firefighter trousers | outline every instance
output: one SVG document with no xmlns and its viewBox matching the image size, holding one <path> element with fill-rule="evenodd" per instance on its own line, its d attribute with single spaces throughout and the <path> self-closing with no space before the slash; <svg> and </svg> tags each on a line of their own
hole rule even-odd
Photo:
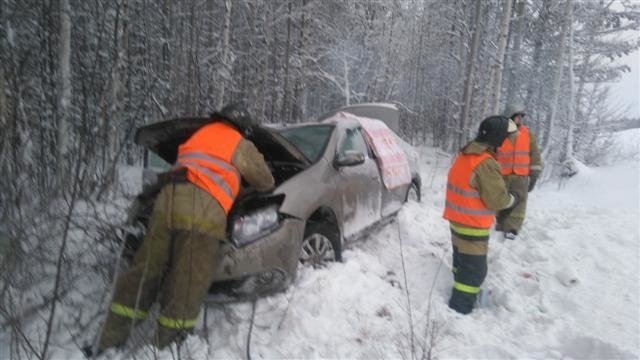
<svg viewBox="0 0 640 360">
<path fill-rule="evenodd" d="M 496 225 L 495 227 L 497 231 L 513 231 L 519 233 L 525 219 L 528 194 L 529 178 L 528 176 L 521 176 L 512 174 L 504 177 L 505 183 L 509 192 L 514 192 L 518 194 L 519 198 L 519 202 L 515 208 L 498 212 L 496 218 Z"/>
<path fill-rule="evenodd" d="M 451 231 L 452 236 L 453 258 L 453 265 L 452 269 L 454 277 L 454 284 L 451 297 L 449 301 L 449 307 L 462 314 L 467 314 L 471 312 L 475 303 L 476 297 L 485 278 L 487 273 L 487 255 L 488 249 L 489 229 L 482 229 L 468 228 L 457 226 L 452 226 Z"/>
<path fill-rule="evenodd" d="M 197 317 L 205 295 L 211 284 L 218 258 L 220 240 L 224 240 L 226 225 L 226 215 L 216 200 L 203 190 L 188 182 L 165 184 L 156 200 L 149 225 L 142 245 L 135 255 L 131 268 L 118 277 L 113 297 L 98 345 L 98 351 L 123 344 L 134 326 L 147 317 L 147 313 L 154 302 L 158 300 L 160 307 L 154 344 L 160 349 L 174 341 L 179 340 L 195 327 Z"/>
</svg>

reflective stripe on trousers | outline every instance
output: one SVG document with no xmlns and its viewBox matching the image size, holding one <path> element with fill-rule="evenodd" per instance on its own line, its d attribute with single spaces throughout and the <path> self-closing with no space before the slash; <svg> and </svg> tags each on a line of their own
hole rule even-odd
<svg viewBox="0 0 640 360">
<path fill-rule="evenodd" d="M 480 291 L 480 287 L 477 287 L 468 285 L 455 281 L 454 282 L 454 289 L 458 290 L 459 291 L 471 294 L 476 294 Z"/>
<path fill-rule="evenodd" d="M 482 236 L 489 236 L 490 234 L 490 229 L 486 229 L 469 227 L 460 226 L 452 223 L 450 223 L 450 226 L 452 230 L 459 234 L 479 237 Z"/>
<path fill-rule="evenodd" d="M 147 318 L 147 312 L 142 310 L 137 310 L 133 308 L 120 304 L 113 302 L 110 308 L 111 312 L 118 315 L 129 318 L 138 320 Z"/>
<path fill-rule="evenodd" d="M 195 327 L 197 319 L 187 319 L 189 320 L 181 319 L 175 319 L 163 316 L 164 315 L 158 315 L 157 322 L 161 325 L 166 328 L 173 329 L 190 329 Z"/>
</svg>

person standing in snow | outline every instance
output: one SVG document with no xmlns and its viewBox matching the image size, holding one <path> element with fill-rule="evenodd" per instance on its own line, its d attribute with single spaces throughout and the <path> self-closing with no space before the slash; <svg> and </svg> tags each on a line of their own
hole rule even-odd
<svg viewBox="0 0 640 360">
<path fill-rule="evenodd" d="M 227 216 L 239 191 L 242 176 L 257 191 L 265 192 L 274 189 L 274 179 L 262 155 L 251 141 L 244 138 L 243 134 L 254 125 L 252 118 L 238 105 L 230 105 L 214 116 L 212 122 L 200 128 L 185 142 L 179 146 L 177 160 L 167 181 L 156 198 L 149 226 L 140 249 L 136 252 L 131 269 L 119 276 L 106 320 L 95 353 L 100 353 L 108 348 L 120 346 L 126 341 L 133 326 L 147 317 L 147 313 L 154 301 L 159 298 L 160 307 L 154 344 L 161 349 L 175 341 L 181 341 L 194 326 L 207 290 L 211 284 L 218 257 L 219 244 L 226 236 Z M 93 355 L 92 348 L 84 353 Z"/>
<path fill-rule="evenodd" d="M 511 240 L 515 239 L 521 228 L 525 218 L 528 193 L 533 190 L 542 169 L 541 155 L 536 138 L 523 123 L 525 115 L 525 106 L 519 102 L 513 102 L 507 106 L 503 115 L 510 118 L 518 127 L 518 132 L 507 137 L 497 151 L 497 159 L 501 166 L 501 171 L 509 191 L 518 194 L 520 202 L 515 208 L 499 212 L 496 221 L 496 230 L 504 232 L 504 237 Z"/>
<path fill-rule="evenodd" d="M 518 196 L 509 193 L 500 172 L 500 166 L 494 157 L 496 148 L 501 145 L 508 134 L 517 131 L 516 125 L 505 116 L 491 116 L 481 121 L 478 134 L 475 139 L 464 146 L 457 156 L 448 174 L 445 207 L 443 217 L 449 221 L 452 238 L 454 285 L 448 307 L 462 314 L 467 314 L 472 311 L 478 293 L 487 273 L 487 256 L 489 235 L 495 216 L 495 211 L 512 208 L 518 204 Z"/>
</svg>

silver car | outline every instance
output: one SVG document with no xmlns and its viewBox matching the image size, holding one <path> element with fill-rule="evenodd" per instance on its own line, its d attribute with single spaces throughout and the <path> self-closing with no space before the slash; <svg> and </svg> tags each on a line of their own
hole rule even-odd
<svg viewBox="0 0 640 360">
<path fill-rule="evenodd" d="M 335 121 L 329 114 L 327 120 L 280 128 L 258 126 L 249 137 L 263 154 L 272 171 L 277 187 L 271 194 L 261 194 L 244 187 L 228 217 L 228 240 L 221 245 L 221 257 L 207 300 L 212 301 L 236 300 L 271 293 L 285 288 L 295 277 L 298 264 L 318 266 L 331 261 L 340 261 L 343 249 L 352 241 L 361 237 L 374 227 L 393 217 L 408 199 L 420 200 L 421 180 L 417 170 L 417 156 L 412 147 L 396 136 L 408 159 L 411 171 L 411 183 L 388 190 L 383 183 L 378 163 L 358 121 L 352 120 Z M 207 119 L 177 119 L 140 128 L 136 135 L 136 141 L 171 164 L 175 159 L 177 146 Z M 142 198 L 142 210 L 134 211 L 133 219 L 145 225 L 152 206 L 152 197 Z M 382 114 L 389 114 L 389 105 L 367 105 L 367 114 L 371 117 L 372 107 L 384 107 Z M 141 237 L 129 236 L 131 244 Z M 129 245 L 130 250 L 135 250 L 136 245 Z"/>
</svg>

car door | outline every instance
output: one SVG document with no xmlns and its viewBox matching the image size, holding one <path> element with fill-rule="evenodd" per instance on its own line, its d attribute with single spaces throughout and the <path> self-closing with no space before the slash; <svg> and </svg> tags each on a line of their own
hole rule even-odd
<svg viewBox="0 0 640 360">
<path fill-rule="evenodd" d="M 405 201 L 408 189 L 408 185 L 402 185 L 392 189 L 388 189 L 383 186 L 382 189 L 382 206 L 381 215 L 384 217 L 392 215 L 400 210 Z"/>
<path fill-rule="evenodd" d="M 372 157 L 375 161 L 377 165 L 381 184 L 381 217 L 386 217 L 392 215 L 400 210 L 406 199 L 406 195 L 410 184 L 397 185 L 390 189 L 386 187 L 383 179 L 381 165 L 375 154 L 375 151 L 371 151 Z M 372 141 L 371 137 L 364 136 L 365 140 L 370 149 L 374 148 L 370 141 Z M 394 148 L 394 151 L 402 151 L 399 145 L 397 149 L 385 141 L 386 146 Z"/>
<path fill-rule="evenodd" d="M 364 154 L 364 162 L 353 165 L 336 165 L 339 175 L 338 190 L 341 202 L 343 219 L 343 234 L 347 238 L 380 220 L 382 183 L 378 168 L 367 146 L 359 128 L 348 128 L 342 133 L 336 151 L 336 160 L 333 164 L 339 164 L 337 160 L 356 153 Z"/>
</svg>

